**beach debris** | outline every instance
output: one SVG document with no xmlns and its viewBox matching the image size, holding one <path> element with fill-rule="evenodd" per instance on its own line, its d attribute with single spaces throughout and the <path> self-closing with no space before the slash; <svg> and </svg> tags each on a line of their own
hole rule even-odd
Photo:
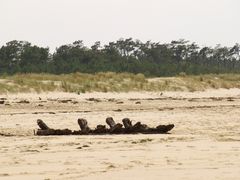
<svg viewBox="0 0 240 180">
<path fill-rule="evenodd" d="M 37 123 L 41 130 L 46 130 L 50 129 L 40 118 L 39 120 L 38 118 Z"/>
<path fill-rule="evenodd" d="M 233 101 L 235 100 L 231 97 L 229 97 L 228 96 L 227 101 Z"/>
<path fill-rule="evenodd" d="M 21 100 L 16 103 L 25 104 L 29 104 L 31 102 L 27 100 Z"/>
<path fill-rule="evenodd" d="M 97 125 L 96 129 L 94 130 L 93 131 L 94 134 L 106 134 L 107 133 L 107 129 L 105 125 Z"/>
<path fill-rule="evenodd" d="M 124 118 L 122 121 L 123 124 L 119 123 L 116 123 L 112 117 L 106 117 L 106 122 L 109 127 L 107 129 L 105 125 L 97 125 L 96 129 L 91 129 L 88 125 L 87 119 L 79 118 L 77 122 L 81 130 L 77 131 L 72 131 L 68 129 L 54 129 L 50 128 L 40 119 L 37 120 L 37 123 L 40 129 L 37 130 L 36 135 L 42 136 L 55 135 L 91 135 L 112 134 L 135 134 L 139 133 L 146 134 L 163 134 L 167 133 L 174 128 L 174 124 L 162 125 L 158 125 L 157 127 L 153 128 L 148 127 L 146 124 L 142 124 L 141 122 L 138 122 L 133 125 L 132 126 L 132 121 L 128 118 Z"/>
<path fill-rule="evenodd" d="M 90 101 L 97 102 L 101 102 L 101 100 L 96 98 L 88 98 L 85 100 Z"/>
<path fill-rule="evenodd" d="M 47 126 L 43 121 L 44 120 L 39 119 L 38 118 L 37 123 L 40 129 L 37 130 L 36 135 L 42 136 L 53 135 L 68 135 L 72 134 L 72 131 L 68 129 L 52 129 Z"/>
<path fill-rule="evenodd" d="M 106 122 L 110 127 L 109 131 L 111 132 L 109 133 L 120 133 L 122 131 L 122 127 L 123 125 L 119 123 L 116 124 L 112 117 L 108 117 L 107 119 L 106 117 Z"/>
<path fill-rule="evenodd" d="M 117 100 L 114 98 L 110 98 L 106 100 L 109 102 L 115 102 Z"/>
<path fill-rule="evenodd" d="M 123 104 L 125 102 L 121 101 L 117 101 L 119 102 L 116 102 L 116 104 Z"/>
<path fill-rule="evenodd" d="M 160 125 L 156 127 L 157 131 L 160 132 L 164 133 L 169 131 L 174 128 L 174 124 L 170 124 L 168 125 Z"/>
<path fill-rule="evenodd" d="M 122 121 L 125 128 L 127 129 L 131 129 L 132 127 L 132 123 L 129 118 L 124 118 Z"/>
<path fill-rule="evenodd" d="M 85 119 L 78 119 L 78 123 L 82 132 L 85 134 L 88 134 L 90 130 L 90 128 L 88 126 L 87 120 Z"/>
<path fill-rule="evenodd" d="M 72 101 L 72 104 L 78 104 L 78 101 Z"/>
<path fill-rule="evenodd" d="M 0 133 L 0 136 L 11 137 L 9 136 L 14 136 L 14 135 L 9 133 L 5 134 L 6 133 Z"/>
<path fill-rule="evenodd" d="M 123 110 L 119 109 L 115 109 L 117 110 L 112 110 L 116 112 L 121 112 Z"/>
<path fill-rule="evenodd" d="M 61 99 L 63 100 L 58 100 L 59 103 L 65 103 L 72 102 L 72 100 L 70 99 Z"/>
<path fill-rule="evenodd" d="M 0 98 L 0 104 L 4 104 L 6 102 L 7 98 Z"/>
</svg>

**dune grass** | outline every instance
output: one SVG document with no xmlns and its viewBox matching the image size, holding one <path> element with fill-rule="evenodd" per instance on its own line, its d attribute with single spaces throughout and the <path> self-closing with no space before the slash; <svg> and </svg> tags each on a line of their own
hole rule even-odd
<svg viewBox="0 0 240 180">
<path fill-rule="evenodd" d="M 182 74 L 176 77 L 150 78 L 146 78 L 143 74 L 139 74 L 135 75 L 130 73 L 118 73 L 109 72 L 105 73 L 90 74 L 76 73 L 63 75 L 41 74 L 18 74 L 11 76 L 4 76 L 0 77 L 0 93 L 34 92 L 50 92 L 54 91 L 71 92 L 78 93 L 93 92 L 118 92 L 141 91 L 200 91 L 211 88 L 215 89 L 220 88 L 240 88 L 240 75 L 236 74 L 222 74 L 218 75 L 212 74 L 207 75 L 191 76 L 186 75 Z"/>
</svg>

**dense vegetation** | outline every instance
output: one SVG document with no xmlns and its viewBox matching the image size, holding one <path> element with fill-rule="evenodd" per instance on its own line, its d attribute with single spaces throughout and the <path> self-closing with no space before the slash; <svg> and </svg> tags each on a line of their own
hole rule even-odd
<svg viewBox="0 0 240 180">
<path fill-rule="evenodd" d="M 71 44 L 59 46 L 55 52 L 51 54 L 48 48 L 39 47 L 25 41 L 17 41 L 15 40 L 7 43 L 0 48 L 0 74 L 31 73 L 39 73 L 41 72 L 57 74 L 64 74 L 78 72 L 86 73 L 109 72 L 120 72 L 141 73 L 147 76 L 172 76 L 183 72 L 187 74 L 225 73 L 240 73 L 240 45 L 236 44 L 232 47 L 224 47 L 218 44 L 215 48 L 209 47 L 200 47 L 196 44 L 183 40 L 173 41 L 167 44 L 156 43 L 148 41 L 144 43 L 142 41 L 130 39 L 121 39 L 115 42 L 111 42 L 107 45 L 101 46 L 100 42 L 96 42 L 92 47 L 85 47 L 82 41 L 77 41 Z"/>
</svg>

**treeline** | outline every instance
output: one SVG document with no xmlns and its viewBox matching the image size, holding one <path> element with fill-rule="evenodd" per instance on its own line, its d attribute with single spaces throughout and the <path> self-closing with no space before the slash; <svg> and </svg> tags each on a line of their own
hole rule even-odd
<svg viewBox="0 0 240 180">
<path fill-rule="evenodd" d="M 142 41 L 130 39 L 121 39 L 103 46 L 102 47 L 99 41 L 90 47 L 86 47 L 82 41 L 76 41 L 71 44 L 59 46 L 54 53 L 50 53 L 49 48 L 39 47 L 28 42 L 15 40 L 7 43 L 0 48 L 0 74 L 31 73 L 41 73 L 43 72 L 57 74 L 63 74 L 77 72 L 88 73 L 105 72 L 107 71 L 118 72 L 143 73 L 147 76 L 172 76 L 184 72 L 188 74 L 225 73 L 240 73 L 240 45 L 236 44 L 232 47 L 225 47 L 218 45 L 213 48 L 211 47 L 200 47 L 196 44 L 185 40 L 172 41 L 171 43 L 157 43 L 149 41 L 143 43 Z"/>
</svg>

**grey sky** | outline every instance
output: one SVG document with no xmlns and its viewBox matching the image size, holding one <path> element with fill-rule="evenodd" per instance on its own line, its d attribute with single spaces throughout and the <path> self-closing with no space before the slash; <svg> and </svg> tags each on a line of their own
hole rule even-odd
<svg viewBox="0 0 240 180">
<path fill-rule="evenodd" d="M 225 45 L 230 46 L 237 42 L 240 43 L 240 0 L 0 0 L 0 46 L 11 40 L 25 40 L 44 47 L 49 46 L 52 51 L 58 46 L 72 42 L 76 40 L 84 40 L 85 44 L 89 45 L 96 41 L 100 40 L 104 44 L 110 41 L 114 41 L 122 37 L 125 38 L 131 37 L 144 41 L 148 40 L 164 42 L 168 42 L 182 38 L 195 42 L 201 45 L 213 46 L 218 43 Z"/>
</svg>

